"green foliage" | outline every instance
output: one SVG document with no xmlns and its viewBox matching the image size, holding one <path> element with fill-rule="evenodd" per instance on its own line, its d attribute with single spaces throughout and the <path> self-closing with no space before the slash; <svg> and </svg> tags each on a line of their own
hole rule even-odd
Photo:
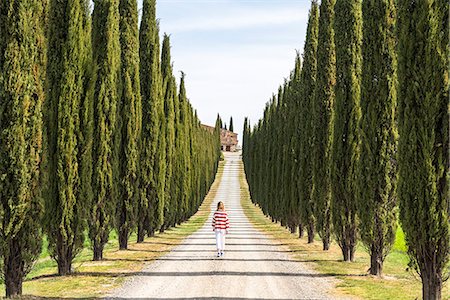
<svg viewBox="0 0 450 300">
<path fill-rule="evenodd" d="M 234 118 L 230 117 L 229 130 L 229 131 L 233 132 L 234 130 L 233 123 L 233 119 Z"/>
<path fill-rule="evenodd" d="M 46 160 L 48 165 L 46 177 L 45 210 L 44 223 L 49 242 L 49 249 L 52 257 L 57 261 L 59 274 L 64 275 L 71 272 L 72 259 L 82 250 L 84 238 L 83 234 L 86 224 L 86 212 L 91 194 L 90 186 L 91 166 L 90 154 L 92 126 L 92 98 L 90 80 L 92 59 L 91 52 L 91 28 L 88 5 L 88 1 L 82 0 L 67 2 L 63 2 L 52 0 L 50 4 L 49 27 L 49 48 L 48 53 L 47 76 L 46 126 L 47 136 Z"/>
<path fill-rule="evenodd" d="M 114 146 L 116 139 L 117 117 L 117 109 L 120 87 L 120 66 L 119 17 L 119 9 L 118 0 L 95 0 L 93 15 L 93 43 L 94 63 L 96 67 L 95 79 L 94 96 L 96 103 L 94 107 L 94 113 L 93 174 L 92 185 L 94 193 L 93 201 L 90 206 L 89 235 L 93 245 L 94 255 L 94 260 L 102 259 L 103 248 L 107 241 L 114 217 L 115 189 L 118 183 L 114 181 L 114 173 L 117 162 Z"/>
<path fill-rule="evenodd" d="M 43 136 L 43 105 L 45 96 L 44 89 L 46 54 L 46 40 L 44 32 L 47 18 L 46 13 L 47 1 L 28 0 L 30 1 L 1 1 L 0 6 L 0 161 L 0 265 L 6 285 L 6 297 L 16 296 L 22 294 L 22 282 L 40 253 L 42 240 L 40 219 L 42 210 L 40 198 L 41 188 L 40 184 Z"/>
<path fill-rule="evenodd" d="M 162 210 L 164 203 L 163 195 L 157 192 L 158 188 L 159 176 L 158 169 L 161 149 L 165 149 L 165 145 L 160 138 L 162 121 L 162 101 L 160 61 L 159 40 L 159 30 L 156 18 L 156 4 L 155 0 L 145 0 L 143 3 L 143 12 L 139 34 L 140 52 L 140 75 L 142 102 L 142 134 L 140 142 L 140 193 L 138 209 L 138 241 L 142 242 L 145 234 L 145 230 L 152 232 L 162 224 L 162 218 L 158 212 Z"/>
<path fill-rule="evenodd" d="M 440 299 L 443 280 L 445 276 L 444 271 L 449 260 L 450 239 L 449 226 L 449 126 L 449 75 L 448 70 L 449 44 L 449 10 L 447 1 L 429 1 L 407 2 L 400 1 L 398 5 L 398 87 L 398 129 L 399 133 L 398 166 L 399 171 L 398 190 L 400 209 L 400 218 L 412 264 L 418 271 L 422 279 L 423 289 L 423 299 Z"/>
<path fill-rule="evenodd" d="M 352 261 L 357 241 L 357 228 L 356 213 L 357 207 L 355 185 L 358 154 L 358 124 L 360 117 L 360 94 L 361 72 L 362 11 L 361 0 L 337 0 L 335 7 L 335 20 L 334 25 L 336 49 L 336 79 L 333 124 L 333 134 L 331 152 L 331 203 L 333 231 L 337 241 L 342 250 L 345 261 Z"/>
<path fill-rule="evenodd" d="M 318 36 L 317 63 L 317 70 L 316 83 L 312 108 L 313 122 L 312 128 L 313 134 L 313 149 L 312 182 L 313 186 L 312 193 L 312 200 L 314 204 L 314 213 L 316 221 L 316 228 L 322 240 L 324 250 L 328 250 L 330 242 L 331 228 L 331 198 L 330 171 L 332 124 L 332 113 L 335 95 L 334 90 L 336 79 L 336 64 L 333 21 L 334 23 L 334 12 L 335 0 L 325 0 L 321 2 L 320 9 Z"/>
<path fill-rule="evenodd" d="M 385 0 L 381 1 L 363 1 L 363 39 L 362 54 L 364 58 L 362 66 L 361 113 L 360 127 L 361 151 L 358 163 L 357 186 L 358 214 L 360 222 L 360 236 L 371 256 L 371 268 L 370 273 L 374 275 L 381 275 L 383 263 L 394 242 L 397 222 L 396 197 L 395 191 L 396 183 L 396 164 L 397 132 L 395 120 L 396 103 L 397 99 L 396 88 L 397 82 L 396 71 L 397 65 L 395 48 L 396 44 L 395 29 L 396 12 L 394 0 Z"/>
<path fill-rule="evenodd" d="M 310 243 L 314 241 L 314 232 L 315 220 L 311 195 L 312 191 L 312 164 L 313 152 L 311 151 L 312 143 L 312 129 L 313 121 L 311 111 L 312 112 L 314 91 L 316 83 L 317 65 L 318 29 L 319 11 L 317 2 L 313 1 L 311 5 L 303 57 L 303 65 L 300 76 L 299 106 L 297 123 L 298 125 L 298 133 L 300 137 L 298 145 L 298 154 L 299 166 L 297 174 L 299 195 L 299 204 L 300 210 L 299 214 L 301 223 L 308 228 L 308 235 Z"/>
<path fill-rule="evenodd" d="M 139 61 L 139 42 L 138 21 L 137 0 L 120 0 L 119 8 L 120 18 L 121 73 L 121 85 L 122 89 L 119 95 L 121 97 L 120 106 L 118 112 L 120 116 L 121 124 L 121 128 L 116 128 L 121 134 L 121 140 L 119 154 L 119 166 L 118 179 L 120 182 L 116 209 L 117 227 L 119 234 L 120 249 L 126 249 L 128 239 L 134 227 L 136 218 L 136 212 L 139 196 L 138 168 L 139 170 L 139 141 L 141 133 L 142 119 L 142 110 L 140 88 Z"/>
<path fill-rule="evenodd" d="M 173 181 L 175 158 L 175 106 L 177 94 L 175 79 L 172 72 L 172 66 L 170 50 L 170 37 L 165 33 L 163 40 L 161 59 L 162 82 L 162 86 L 164 105 L 165 137 L 166 149 L 166 159 L 164 195 L 165 202 L 164 209 L 164 220 L 163 231 L 166 228 L 174 225 L 177 200 L 173 192 L 175 182 Z"/>
</svg>

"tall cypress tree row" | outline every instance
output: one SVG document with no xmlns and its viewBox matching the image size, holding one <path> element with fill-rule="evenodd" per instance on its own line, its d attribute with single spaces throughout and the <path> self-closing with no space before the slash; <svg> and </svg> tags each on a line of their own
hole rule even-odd
<svg viewBox="0 0 450 300">
<path fill-rule="evenodd" d="M 362 23 L 362 13 L 361 0 L 337 0 L 335 7 L 335 22 L 334 26 L 336 47 L 336 97 L 334 105 L 334 112 L 333 137 L 331 157 L 331 188 L 332 194 L 331 201 L 332 217 L 334 233 L 343 254 L 344 261 L 353 261 L 357 241 L 356 200 L 355 184 L 356 174 L 356 165 L 358 153 L 358 143 L 357 128 L 360 116 L 360 109 L 359 105 L 360 99 L 361 55 Z"/>
<path fill-rule="evenodd" d="M 175 118 L 174 105 L 176 94 L 176 85 L 172 70 L 170 50 L 170 38 L 166 33 L 164 36 L 161 57 L 162 87 L 164 103 L 164 120 L 165 124 L 166 158 L 165 187 L 164 186 L 165 193 L 164 197 L 165 201 L 164 214 L 164 222 L 160 230 L 163 231 L 173 223 L 174 219 L 174 211 L 176 198 L 172 197 L 173 179 L 174 152 L 175 140 Z"/>
<path fill-rule="evenodd" d="M 157 214 L 159 203 L 163 204 L 163 197 L 159 198 L 157 193 L 158 181 L 157 163 L 159 162 L 159 141 L 162 106 L 161 89 L 160 56 L 159 43 L 159 32 L 156 17 L 156 0 L 143 0 L 143 11 L 139 36 L 140 48 L 140 73 L 142 104 L 142 134 L 140 144 L 140 194 L 138 206 L 137 223 L 138 230 L 137 239 L 138 242 L 143 242 L 146 229 L 149 235 L 153 235 L 155 229 L 160 227 L 162 221 L 158 218 Z"/>
<path fill-rule="evenodd" d="M 96 67 L 94 97 L 95 101 L 94 122 L 93 165 L 94 165 L 92 186 L 94 193 L 93 201 L 90 207 L 89 235 L 93 246 L 93 260 L 101 260 L 103 256 L 103 248 L 108 240 L 114 213 L 115 192 L 113 168 L 114 160 L 114 145 L 117 121 L 117 105 L 119 97 L 120 67 L 119 16 L 119 9 L 118 0 L 95 0 L 93 16 L 93 42 L 94 62 Z"/>
<path fill-rule="evenodd" d="M 300 139 L 299 148 L 299 171 L 298 175 L 299 200 L 300 218 L 301 222 L 307 228 L 308 236 L 308 243 L 314 242 L 315 229 L 314 231 L 315 221 L 311 196 L 312 184 L 312 153 L 311 149 L 312 143 L 312 116 L 311 111 L 313 98 L 313 94 L 316 81 L 317 66 L 316 53 L 317 55 L 318 22 L 319 14 L 317 1 L 312 1 L 309 17 L 304 52 L 303 66 L 300 77 L 300 91 L 301 103 L 299 112 Z"/>
<path fill-rule="evenodd" d="M 398 190 L 401 223 L 405 234 L 408 251 L 412 264 L 418 271 L 422 280 L 422 299 L 441 299 L 444 271 L 449 259 L 450 240 L 449 215 L 449 115 L 448 107 L 449 87 L 448 65 L 449 51 L 448 23 L 449 13 L 448 1 L 400 1 L 398 5 L 398 31 L 399 35 L 398 58 L 398 79 L 399 83 L 398 100 L 399 113 L 398 118 L 399 141 L 398 164 L 399 171 Z"/>
<path fill-rule="evenodd" d="M 233 118 L 231 115 L 230 120 L 229 131 L 233 132 L 234 129 L 233 124 Z"/>
<path fill-rule="evenodd" d="M 72 259 L 83 249 L 84 235 L 84 230 L 86 226 L 86 211 L 89 204 L 89 196 L 82 191 L 91 188 L 86 186 L 91 184 L 88 177 L 81 181 L 83 159 L 89 159 L 89 154 L 84 146 L 91 143 L 91 136 L 83 135 L 83 130 L 89 129 L 89 122 L 92 112 L 90 88 L 91 63 L 90 33 L 91 29 L 88 5 L 87 0 L 61 1 L 51 0 L 50 5 L 49 28 L 49 41 L 47 75 L 48 81 L 46 119 L 47 138 L 48 146 L 46 156 L 48 160 L 48 186 L 46 195 L 44 225 L 48 237 L 51 256 L 58 262 L 58 275 L 65 275 L 71 272 Z M 91 171 L 84 175 L 90 176 Z M 86 124 L 86 128 L 80 127 Z M 87 165 L 91 161 L 85 161 Z"/>
<path fill-rule="evenodd" d="M 396 42 L 395 29 L 395 0 L 363 1 L 363 39 L 362 54 L 364 59 L 362 65 L 361 114 L 360 126 L 361 152 L 358 164 L 358 212 L 360 223 L 360 235 L 371 256 L 370 275 L 381 275 L 384 261 L 395 239 L 397 219 L 395 187 L 396 183 L 396 146 L 397 132 L 395 120 L 396 100 L 396 66 L 397 68 L 395 46 Z"/>
<path fill-rule="evenodd" d="M 46 51 L 45 27 L 47 2 L 40 0 L 18 1 L 0 1 L 0 141 L 0 210 L 0 215 L 2 220 L 0 224 L 0 254 L 3 277 L 5 281 L 6 297 L 21 296 L 23 280 L 40 254 L 42 243 L 40 221 L 41 205 L 39 199 L 39 188 L 43 119 L 42 112 L 44 96 L 44 86 Z"/>
<path fill-rule="evenodd" d="M 330 203 L 331 199 L 330 172 L 332 120 L 332 112 L 335 94 L 334 89 L 336 81 L 336 63 L 333 25 L 335 0 L 323 0 L 320 5 L 320 12 L 318 34 L 317 65 L 317 72 L 312 109 L 313 127 L 312 125 L 313 137 L 313 149 L 312 182 L 313 186 L 312 195 L 312 199 L 315 209 L 316 228 L 322 240 L 323 246 L 323 250 L 328 250 L 330 245 L 331 229 L 331 212 Z"/>
<path fill-rule="evenodd" d="M 120 20 L 121 69 L 121 90 L 119 95 L 122 106 L 118 112 L 121 116 L 122 124 L 121 132 L 122 138 L 119 155 L 119 178 L 120 182 L 116 208 L 119 245 L 120 249 L 127 249 L 129 235 L 134 227 L 136 210 L 139 195 L 138 190 L 139 146 L 138 144 L 141 132 L 142 113 L 139 74 L 139 42 L 138 23 L 137 0 L 120 0 L 119 6 Z"/>
</svg>

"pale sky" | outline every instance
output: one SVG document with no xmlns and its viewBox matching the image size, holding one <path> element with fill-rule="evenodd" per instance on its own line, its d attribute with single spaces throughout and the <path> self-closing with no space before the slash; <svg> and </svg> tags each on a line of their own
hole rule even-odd
<svg viewBox="0 0 450 300">
<path fill-rule="evenodd" d="M 244 117 L 248 115 L 253 125 L 261 117 L 265 104 L 294 67 L 296 49 L 303 51 L 310 0 L 158 0 L 157 5 L 157 16 L 160 20 L 161 35 L 165 32 L 171 35 L 172 55 L 175 75 L 179 77 L 181 71 L 186 72 L 186 86 L 188 97 L 196 110 L 202 123 L 214 126 L 217 114 L 220 113 L 223 121 L 228 125 L 231 114 L 233 117 L 234 131 L 238 133 L 239 143 L 242 144 L 242 130 Z M 140 8 L 142 0 L 138 0 Z"/>
</svg>

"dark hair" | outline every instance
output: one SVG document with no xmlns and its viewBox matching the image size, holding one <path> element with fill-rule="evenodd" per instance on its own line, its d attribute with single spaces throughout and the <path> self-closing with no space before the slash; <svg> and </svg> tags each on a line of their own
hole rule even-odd
<svg viewBox="0 0 450 300">
<path fill-rule="evenodd" d="M 219 210 L 222 205 L 224 208 L 224 205 L 222 201 L 219 201 L 217 205 L 217 210 Z"/>
</svg>

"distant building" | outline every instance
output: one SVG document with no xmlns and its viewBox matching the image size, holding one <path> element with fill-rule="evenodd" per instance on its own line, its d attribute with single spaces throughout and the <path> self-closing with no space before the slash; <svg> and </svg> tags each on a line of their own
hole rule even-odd
<svg viewBox="0 0 450 300">
<path fill-rule="evenodd" d="M 222 128 L 221 131 L 221 137 L 220 135 L 221 143 L 221 150 L 223 151 L 234 152 L 238 150 L 237 148 L 238 146 L 238 141 L 237 134 L 228 130 Z M 202 125 L 202 127 L 209 131 L 213 132 L 215 128 L 207 125 Z"/>
<path fill-rule="evenodd" d="M 221 147 L 223 151 L 228 151 L 235 152 L 238 144 L 237 134 L 228 130 L 222 129 L 221 130 Z"/>
</svg>

